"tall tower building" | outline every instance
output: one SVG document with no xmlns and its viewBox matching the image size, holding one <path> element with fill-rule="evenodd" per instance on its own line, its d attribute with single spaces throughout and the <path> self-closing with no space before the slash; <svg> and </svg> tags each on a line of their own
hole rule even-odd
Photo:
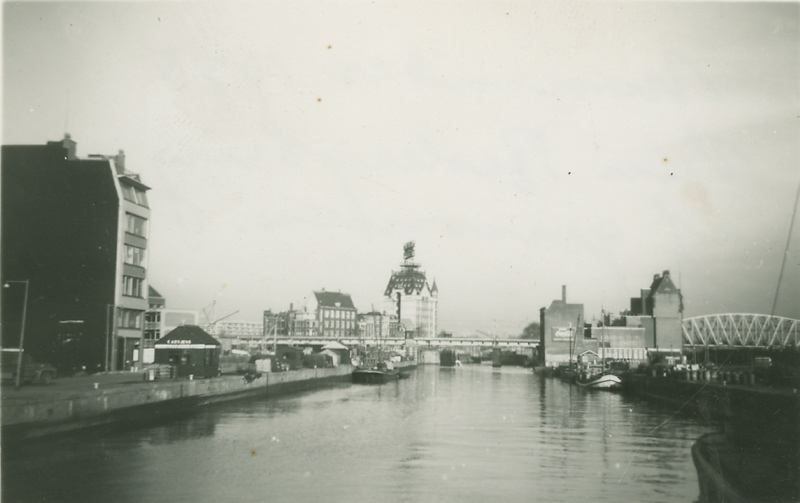
<svg viewBox="0 0 800 503">
<path fill-rule="evenodd" d="M 144 313 L 148 308 L 147 260 L 150 211 L 147 199 L 147 188 L 138 175 L 126 170 L 124 152 L 113 155 L 92 155 L 82 160 L 76 156 L 76 143 L 66 134 L 64 139 L 41 145 L 2 146 L 2 283 L 10 285 L 2 291 L 2 343 L 4 347 L 19 347 L 22 319 L 25 311 L 24 350 L 35 359 L 54 364 L 64 373 L 85 366 L 89 371 L 121 369 L 132 360 L 134 346 L 143 336 Z M 19 282 L 27 282 L 27 297 L 15 288 Z"/>
<path fill-rule="evenodd" d="M 414 263 L 415 245 L 413 241 L 404 244 L 404 261 L 400 265 L 401 269 L 393 272 L 384 293 L 384 306 L 386 312 L 396 314 L 407 334 L 412 333 L 413 337 L 432 338 L 436 336 L 437 330 L 438 306 L 438 288 L 435 281 L 429 284 L 424 271 L 419 264 Z"/>
</svg>

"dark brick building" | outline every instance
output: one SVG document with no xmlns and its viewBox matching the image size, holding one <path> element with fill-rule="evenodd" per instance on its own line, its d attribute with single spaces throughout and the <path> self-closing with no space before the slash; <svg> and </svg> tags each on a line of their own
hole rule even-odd
<svg viewBox="0 0 800 503">
<path fill-rule="evenodd" d="M 148 291 L 146 275 L 148 226 L 150 213 L 145 193 L 150 189 L 140 181 L 139 176 L 126 171 L 124 152 L 110 156 L 96 155 L 80 160 L 76 154 L 76 144 L 67 134 L 63 140 L 40 145 L 2 146 L 2 283 L 7 286 L 2 293 L 2 343 L 4 347 L 18 347 L 25 295 L 19 281 L 29 282 L 24 348 L 35 359 L 56 365 L 63 373 L 86 365 L 88 370 L 120 369 L 132 359 L 133 345 L 141 338 Z"/>
</svg>

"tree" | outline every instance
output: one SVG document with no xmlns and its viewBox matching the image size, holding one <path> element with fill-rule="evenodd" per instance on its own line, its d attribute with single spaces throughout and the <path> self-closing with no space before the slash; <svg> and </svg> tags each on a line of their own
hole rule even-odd
<svg viewBox="0 0 800 503">
<path fill-rule="evenodd" d="M 522 333 L 520 336 L 521 339 L 540 339 L 540 323 L 535 321 L 530 323 L 524 328 Z"/>
</svg>

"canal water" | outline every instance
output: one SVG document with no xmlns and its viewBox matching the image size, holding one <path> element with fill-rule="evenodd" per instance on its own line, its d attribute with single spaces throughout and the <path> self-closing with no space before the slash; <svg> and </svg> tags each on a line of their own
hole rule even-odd
<svg viewBox="0 0 800 503">
<path fill-rule="evenodd" d="M 269 399 L 255 398 L 209 406 L 163 424 L 118 432 L 94 432 L 26 443 L 3 452 L 3 502 L 253 502 L 258 501 L 281 502 L 484 502 L 488 501 L 595 502 L 694 502 L 700 493 L 689 449 L 695 439 L 709 430 L 694 419 L 674 413 L 671 409 L 612 392 L 584 390 L 518 367 L 492 368 L 486 365 L 466 365 L 458 368 L 420 367 L 407 379 L 378 386 L 338 383 L 327 388 Z"/>
</svg>

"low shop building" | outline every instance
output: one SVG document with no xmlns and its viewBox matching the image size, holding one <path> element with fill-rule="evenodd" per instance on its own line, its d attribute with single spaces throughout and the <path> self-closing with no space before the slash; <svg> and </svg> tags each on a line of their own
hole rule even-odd
<svg viewBox="0 0 800 503">
<path fill-rule="evenodd" d="M 176 368 L 178 377 L 192 376 L 197 377 L 217 377 L 220 373 L 220 363 L 221 343 L 198 326 L 190 325 L 185 325 L 176 328 L 155 343 L 155 364 L 170 364 Z"/>
</svg>

